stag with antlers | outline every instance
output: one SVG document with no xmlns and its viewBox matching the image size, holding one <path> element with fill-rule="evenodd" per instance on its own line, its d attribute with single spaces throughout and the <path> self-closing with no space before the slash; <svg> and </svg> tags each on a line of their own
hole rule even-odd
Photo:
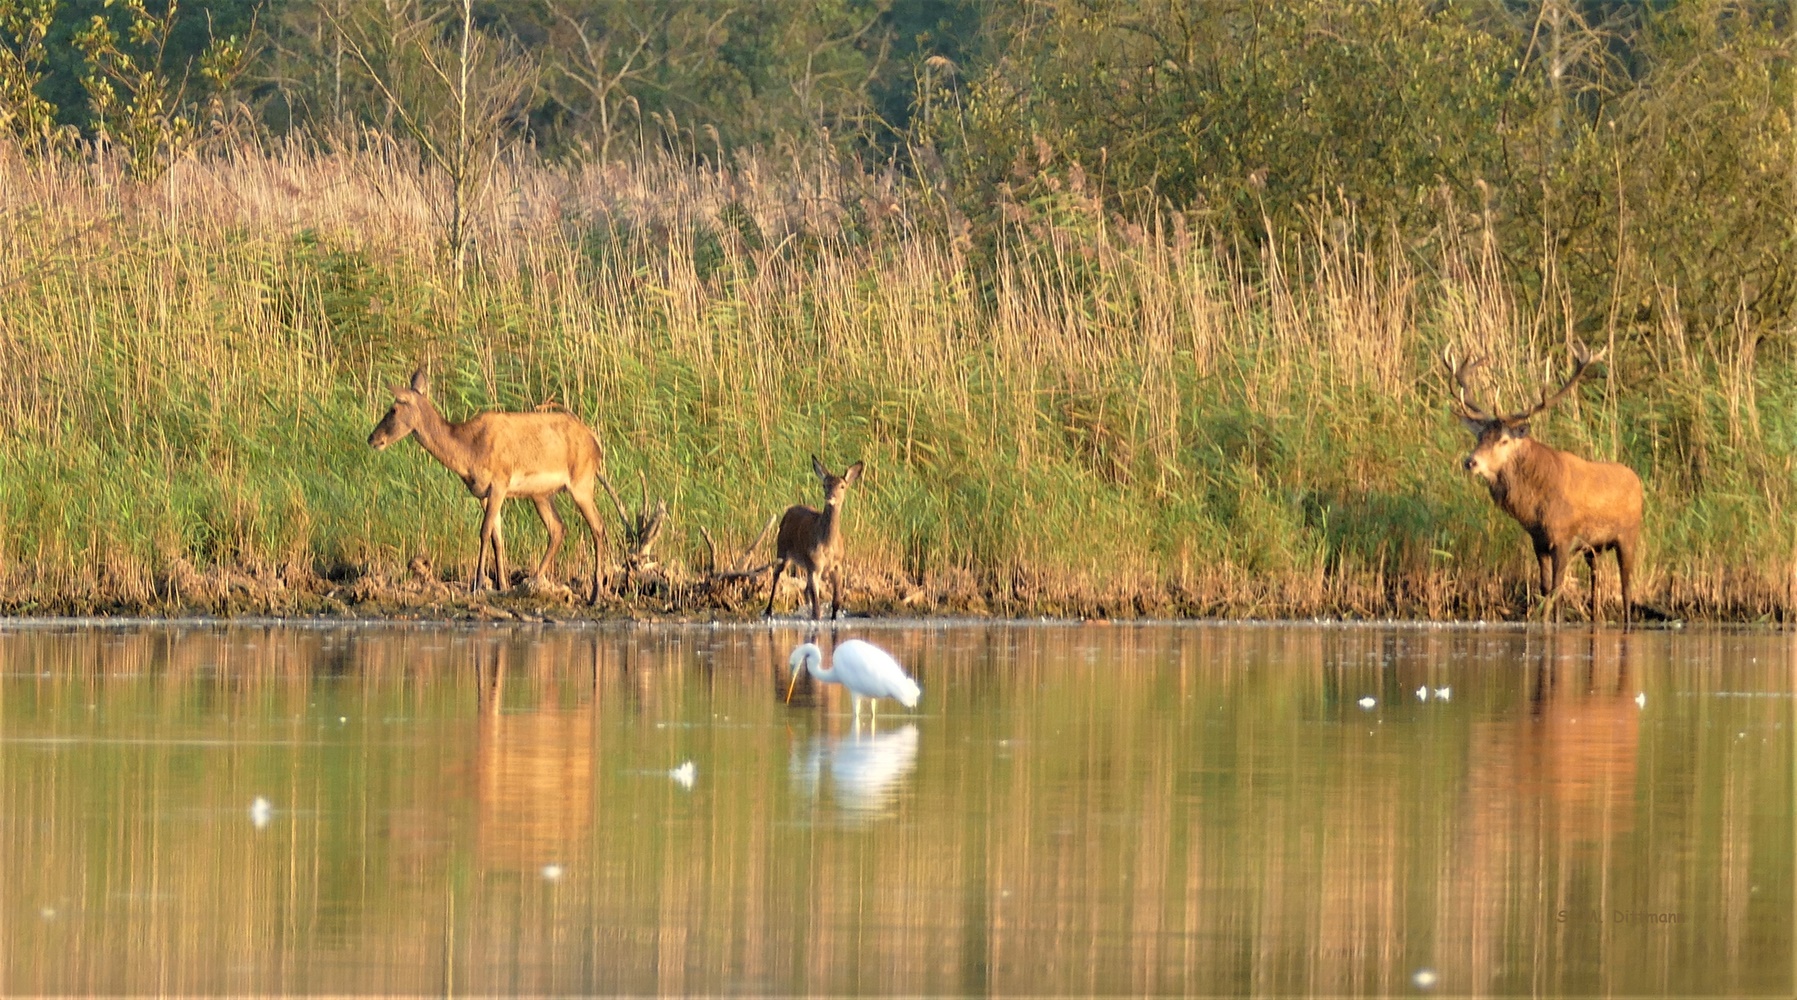
<svg viewBox="0 0 1797 1000">
<path fill-rule="evenodd" d="M 1600 552 L 1614 551 L 1617 557 L 1625 627 L 1631 622 L 1633 577 L 1642 523 L 1643 488 L 1635 471 L 1619 463 L 1590 461 L 1530 438 L 1528 421 L 1568 396 L 1590 365 L 1602 359 L 1579 344 L 1573 350 L 1574 371 L 1559 388 L 1527 409 L 1506 416 L 1473 403 L 1468 379 L 1484 358 L 1455 362 L 1447 352 L 1441 358 L 1458 388 L 1456 414 L 1477 440 L 1462 466 L 1485 483 L 1495 503 L 1518 522 L 1530 536 L 1537 558 L 1544 606 L 1551 605 L 1558 617 L 1557 598 L 1569 558 L 1582 552 L 1591 572 L 1591 620 L 1600 620 L 1595 563 Z"/>
</svg>

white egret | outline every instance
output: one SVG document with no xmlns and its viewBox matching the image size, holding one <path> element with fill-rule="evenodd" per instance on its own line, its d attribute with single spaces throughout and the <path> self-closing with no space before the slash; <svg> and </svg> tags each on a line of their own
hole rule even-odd
<svg viewBox="0 0 1797 1000">
<path fill-rule="evenodd" d="M 789 659 L 792 678 L 786 698 L 789 703 L 800 671 L 808 667 L 813 677 L 820 681 L 842 684 L 852 695 L 855 721 L 858 725 L 863 700 L 874 700 L 870 715 L 877 720 L 877 698 L 891 697 L 908 708 L 915 707 L 922 690 L 889 653 L 865 641 L 852 638 L 835 646 L 830 667 L 824 668 L 822 652 L 815 643 L 805 643 L 795 649 Z"/>
</svg>

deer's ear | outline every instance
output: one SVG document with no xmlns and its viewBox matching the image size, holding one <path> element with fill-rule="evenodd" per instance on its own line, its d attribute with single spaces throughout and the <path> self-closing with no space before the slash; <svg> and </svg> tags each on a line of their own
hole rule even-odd
<svg viewBox="0 0 1797 1000">
<path fill-rule="evenodd" d="M 830 475 L 817 456 L 813 455 L 811 458 L 813 473 L 821 480 L 827 480 Z"/>
<path fill-rule="evenodd" d="M 395 398 L 397 400 L 403 397 L 409 390 L 403 387 L 390 385 L 389 390 Z"/>
<path fill-rule="evenodd" d="M 846 483 L 853 484 L 861 477 L 864 466 L 863 462 L 857 461 L 846 470 L 843 478 Z"/>
<path fill-rule="evenodd" d="M 423 395 L 429 395 L 429 381 L 425 368 L 419 367 L 413 374 L 410 381 L 410 386 L 412 390 Z"/>
<path fill-rule="evenodd" d="M 1469 416 L 1461 415 L 1460 419 L 1464 428 L 1476 438 L 1482 436 L 1490 425 L 1489 421 L 1479 419 Z"/>
</svg>

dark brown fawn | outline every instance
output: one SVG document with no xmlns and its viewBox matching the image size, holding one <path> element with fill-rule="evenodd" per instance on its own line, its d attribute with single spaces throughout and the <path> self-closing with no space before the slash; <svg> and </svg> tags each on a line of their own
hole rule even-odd
<svg viewBox="0 0 1797 1000">
<path fill-rule="evenodd" d="M 548 533 L 548 547 L 534 575 L 546 584 L 565 531 L 553 505 L 554 494 L 566 490 L 586 522 L 594 540 L 594 576 L 589 601 L 597 602 L 603 577 L 602 556 L 605 534 L 593 495 L 594 481 L 602 475 L 603 449 L 593 431 L 569 412 L 482 412 L 462 423 L 447 422 L 430 400 L 428 379 L 422 368 L 413 374 L 409 387 L 391 387 L 396 401 L 369 436 L 369 444 L 379 451 L 411 434 L 430 455 L 462 479 L 472 495 L 484 503 L 479 550 L 469 592 L 479 590 L 490 548 L 496 588 L 503 590 L 509 586 L 500 515 L 506 499 L 514 497 L 533 501 Z"/>
<path fill-rule="evenodd" d="M 1468 376 L 1484 359 L 1464 361 L 1456 366 L 1445 353 L 1442 359 L 1458 386 L 1457 415 L 1477 439 L 1462 465 L 1485 483 L 1495 503 L 1523 526 L 1534 546 L 1544 603 L 1553 603 L 1556 619 L 1559 609 L 1556 602 L 1568 561 L 1574 553 L 1582 553 L 1591 572 L 1591 620 L 1600 620 L 1595 561 L 1602 551 L 1616 552 L 1625 626 L 1632 621 L 1632 581 L 1637 557 L 1643 513 L 1643 489 L 1637 473 L 1623 464 L 1589 461 L 1530 438 L 1528 421 L 1566 397 L 1590 365 L 1602 358 L 1577 345 L 1573 350 L 1574 370 L 1561 387 L 1528 409 L 1507 415 L 1492 413 L 1469 400 Z"/>
<path fill-rule="evenodd" d="M 765 616 L 771 616 L 782 575 L 790 563 L 806 573 L 806 591 L 813 620 L 821 618 L 819 596 L 816 585 L 818 576 L 828 574 L 832 590 L 832 620 L 841 612 L 840 560 L 841 548 L 841 509 L 848 487 L 859 480 L 864 463 L 857 461 L 839 477 L 831 474 L 814 455 L 811 467 L 823 486 L 825 501 L 822 511 L 799 505 L 790 506 L 785 512 L 779 524 L 770 593 Z"/>
</svg>

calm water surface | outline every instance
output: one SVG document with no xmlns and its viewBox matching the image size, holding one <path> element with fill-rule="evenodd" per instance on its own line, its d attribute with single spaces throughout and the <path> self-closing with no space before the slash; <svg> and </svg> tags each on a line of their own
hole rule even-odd
<svg viewBox="0 0 1797 1000">
<path fill-rule="evenodd" d="M 897 653 L 925 687 L 915 714 L 888 705 L 875 730 L 853 731 L 843 691 L 802 685 L 785 705 L 785 655 L 805 634 L 794 628 L 622 628 L 207 625 L 0 628 L 0 994 L 96 992 L 1319 994 L 1793 994 L 1793 637 L 1762 633 L 1284 626 L 856 625 L 835 637 L 865 636 Z M 671 771 L 691 761 L 690 787 Z"/>
</svg>

